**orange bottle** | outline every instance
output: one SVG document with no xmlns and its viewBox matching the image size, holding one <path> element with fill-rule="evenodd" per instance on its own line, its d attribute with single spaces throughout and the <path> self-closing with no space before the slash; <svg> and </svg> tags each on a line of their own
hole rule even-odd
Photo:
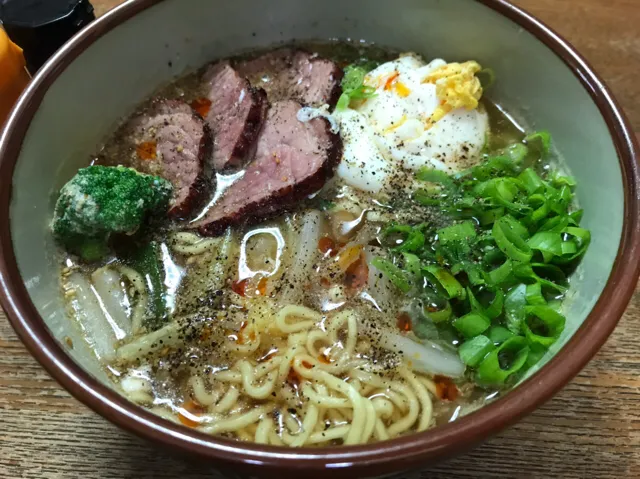
<svg viewBox="0 0 640 479">
<path fill-rule="evenodd" d="M 28 83 L 30 78 L 25 68 L 25 60 L 22 54 L 22 49 L 10 41 L 4 30 L 0 27 L 0 128 L 8 116 L 15 102 Z"/>
</svg>

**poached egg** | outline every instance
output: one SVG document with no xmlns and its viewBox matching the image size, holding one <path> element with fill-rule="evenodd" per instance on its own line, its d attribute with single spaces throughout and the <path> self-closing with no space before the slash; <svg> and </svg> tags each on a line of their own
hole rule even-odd
<svg viewBox="0 0 640 479">
<path fill-rule="evenodd" d="M 476 62 L 448 63 L 438 58 L 427 64 L 417 55 L 409 54 L 381 65 L 366 75 L 364 84 L 375 89 L 375 97 L 352 102 L 352 108 L 335 111 L 333 115 L 339 124 L 344 147 L 342 160 L 336 173 L 348 184 L 361 190 L 376 193 L 384 190 L 388 193 L 399 187 L 403 181 L 411 180 L 409 173 L 425 166 L 452 174 L 467 169 L 479 162 L 489 127 L 488 115 L 479 104 L 483 89 L 475 75 L 481 68 Z"/>
</svg>

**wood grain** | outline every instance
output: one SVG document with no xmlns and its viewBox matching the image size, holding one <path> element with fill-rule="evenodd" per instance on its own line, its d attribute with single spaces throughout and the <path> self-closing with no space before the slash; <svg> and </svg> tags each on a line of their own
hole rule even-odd
<svg viewBox="0 0 640 479">
<path fill-rule="evenodd" d="M 640 478 L 640 290 L 638 290 L 618 328 L 601 351 L 582 373 L 551 401 L 523 421 L 471 452 L 431 468 L 421 476 L 432 478 L 470 477 L 573 478 Z M 213 478 L 209 469 L 158 452 L 148 444 L 119 430 L 72 398 L 53 381 L 28 354 L 0 312 L 0 478 Z M 640 132 L 640 37 L 640 0 L 516 0 L 516 4 L 528 10 L 556 29 L 578 48 L 607 81 L 625 109 L 636 131 Z M 118 4 L 121 0 L 93 0 L 98 15 Z"/>
</svg>

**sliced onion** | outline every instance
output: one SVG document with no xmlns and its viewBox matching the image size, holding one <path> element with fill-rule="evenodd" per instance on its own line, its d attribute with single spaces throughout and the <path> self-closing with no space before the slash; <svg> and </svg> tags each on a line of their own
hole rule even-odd
<svg viewBox="0 0 640 479">
<path fill-rule="evenodd" d="M 381 346 L 387 349 L 403 355 L 407 361 L 409 361 L 413 370 L 420 372 L 431 374 L 438 374 L 450 377 L 458 377 L 462 376 L 465 370 L 465 366 L 455 352 L 447 350 L 435 343 L 428 341 L 417 342 L 406 336 L 399 334 L 388 334 L 383 337 Z"/>
<path fill-rule="evenodd" d="M 116 335 L 105 315 L 100 305 L 97 297 L 91 284 L 88 279 L 81 274 L 76 272 L 70 275 L 65 286 L 70 291 L 74 292 L 70 305 L 73 310 L 74 316 L 84 330 L 87 341 L 99 359 L 111 360 L 115 355 L 115 344 L 117 340 Z"/>
<path fill-rule="evenodd" d="M 282 303 L 298 303 L 302 300 L 303 284 L 311 279 L 313 272 L 313 266 L 319 255 L 318 245 L 322 231 L 323 217 L 319 211 L 315 210 L 311 210 L 305 214 L 302 220 L 300 230 L 295 247 L 295 252 L 289 268 L 282 298 Z"/>
<path fill-rule="evenodd" d="M 92 273 L 91 277 L 95 292 L 99 302 L 107 319 L 111 325 L 118 340 L 122 339 L 131 333 L 132 327 L 130 315 L 131 311 L 130 302 L 124 287 L 123 287 L 120 273 L 108 266 L 97 269 Z"/>
<path fill-rule="evenodd" d="M 383 312 L 389 311 L 394 299 L 397 294 L 397 288 L 377 269 L 371 264 L 374 257 L 384 255 L 383 248 L 368 246 L 364 248 L 365 259 L 369 268 L 368 273 L 368 280 L 363 292 L 361 293 L 361 297 L 371 303 L 379 310 Z"/>
<path fill-rule="evenodd" d="M 167 347 L 175 347 L 183 344 L 186 334 L 180 330 L 186 326 L 181 321 L 176 320 L 157 330 L 139 337 L 128 343 L 120 347 L 117 351 L 117 355 L 119 359 L 129 362 L 156 352 L 162 350 Z"/>
</svg>

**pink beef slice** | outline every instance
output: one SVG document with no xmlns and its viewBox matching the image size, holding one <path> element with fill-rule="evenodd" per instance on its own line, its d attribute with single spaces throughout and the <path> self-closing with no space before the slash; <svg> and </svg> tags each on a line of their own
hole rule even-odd
<svg viewBox="0 0 640 479">
<path fill-rule="evenodd" d="M 213 134 L 213 167 L 218 171 L 222 171 L 240 168 L 252 159 L 258 135 L 262 128 L 268 106 L 266 93 L 261 89 L 256 89 L 251 86 L 247 79 L 242 76 L 226 61 L 210 66 L 203 77 L 209 91 L 208 97 L 211 102 L 211 106 L 206 118 Z"/>
<path fill-rule="evenodd" d="M 196 208 L 202 207 L 211 190 L 213 178 L 207 165 L 211 149 L 212 139 L 210 130 L 206 122 L 196 114 L 188 104 L 178 100 L 157 100 L 145 112 L 131 120 L 125 128 L 126 134 L 125 138 L 133 144 L 130 150 L 133 156 L 132 166 L 141 172 L 160 176 L 173 183 L 174 191 L 170 206 L 169 216 L 176 219 L 184 219 L 190 217 Z"/>
<path fill-rule="evenodd" d="M 302 122 L 297 119 L 297 114 L 302 105 L 295 101 L 287 100 L 274 103 L 268 112 L 264 127 L 259 138 L 254 160 L 246 169 L 243 176 L 230 186 L 200 220 L 191 224 L 203 235 L 211 236 L 221 233 L 229 226 L 240 223 L 253 223 L 288 209 L 311 194 L 319 190 L 332 175 L 342 153 L 342 144 L 338 134 L 331 132 L 329 122 L 323 118 L 316 118 L 307 122 Z"/>
<path fill-rule="evenodd" d="M 237 63 L 236 68 L 239 73 L 247 78 L 253 86 L 265 89 L 271 102 L 286 99 L 293 99 L 305 105 L 312 106 L 320 106 L 326 103 L 333 107 L 336 103 L 341 92 L 340 84 L 343 74 L 342 70 L 333 62 L 304 51 L 287 48 L 283 48 L 262 55 L 254 59 Z"/>
</svg>

